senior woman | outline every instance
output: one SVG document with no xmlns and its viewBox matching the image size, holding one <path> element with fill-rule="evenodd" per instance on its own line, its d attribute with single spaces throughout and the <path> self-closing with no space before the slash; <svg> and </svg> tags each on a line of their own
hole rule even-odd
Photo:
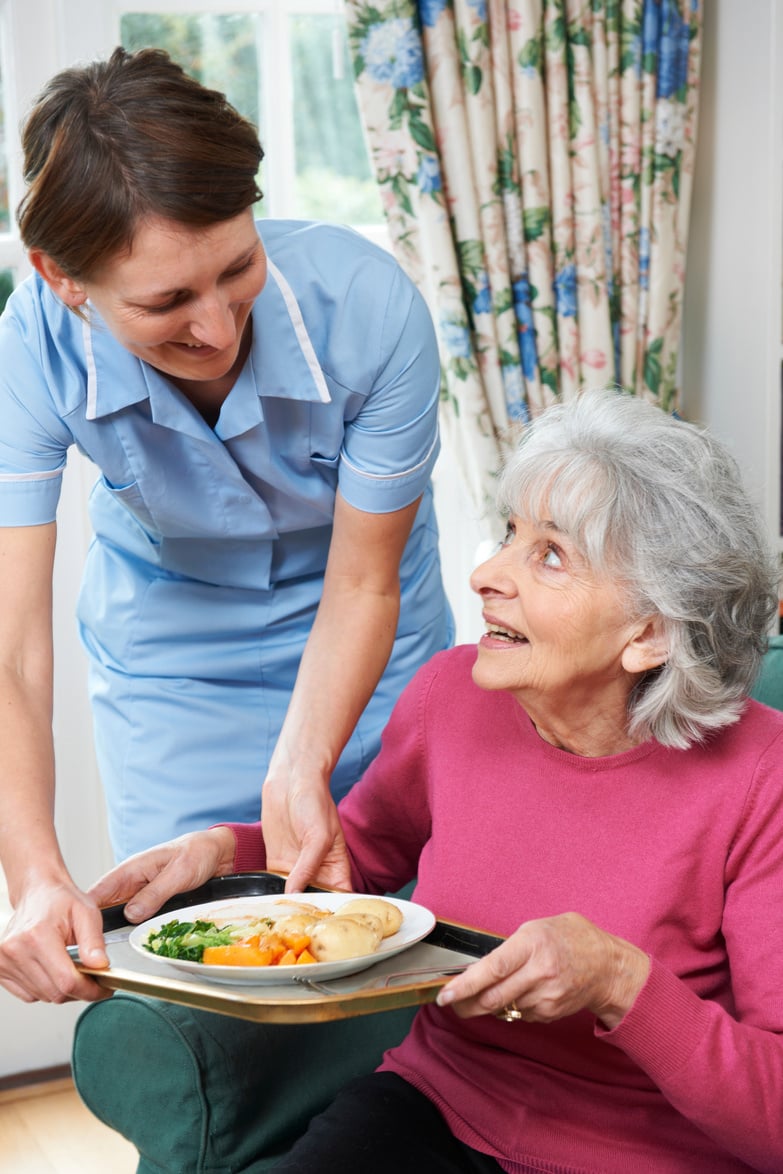
<svg viewBox="0 0 783 1174">
<path fill-rule="evenodd" d="M 52 821 L 53 794 L 51 598 L 57 500 L 68 449 L 74 445 L 98 467 L 89 507 L 93 530 L 77 614 L 88 657 L 98 763 L 106 794 L 112 842 L 117 859 L 220 819 L 258 819 L 262 789 L 269 856 L 301 888 L 320 866 L 324 883 L 350 883 L 334 802 L 376 754 L 391 707 L 418 666 L 452 641 L 451 621 L 440 577 L 430 475 L 437 453 L 439 363 L 434 331 L 423 300 L 390 256 L 345 228 L 300 222 L 253 221 L 261 149 L 255 129 L 216 92 L 203 88 L 161 51 L 116 52 L 108 60 L 64 71 L 50 81 L 26 122 L 23 139 L 28 187 L 17 216 L 34 273 L 11 297 L 0 323 L 0 854 L 16 912 L 0 949 L 0 979 L 14 990 L 14 959 L 34 946 L 41 968 L 26 997 L 94 997 L 98 989 L 77 976 L 63 946 L 75 938 L 85 958 L 104 959 L 98 909 L 73 885 L 59 851 Z"/>
<path fill-rule="evenodd" d="M 783 715 L 748 699 L 777 602 L 774 568 L 732 458 L 710 435 L 639 400 L 608 391 L 548 409 L 529 429 L 501 478 L 500 496 L 509 518 L 503 547 L 472 575 L 487 627 L 477 646 L 440 653 L 416 675 L 393 711 L 379 756 L 339 807 L 356 890 L 383 893 L 417 876 L 414 898 L 444 918 L 484 928 L 508 940 L 444 986 L 436 1004 L 420 1008 L 408 1038 L 386 1054 L 378 1071 L 345 1088 L 275 1168 L 285 1171 L 527 1172 L 547 1170 L 570 1174 L 722 1174 L 783 1170 Z M 214 874 L 264 866 L 263 840 L 258 825 L 211 828 L 128 861 L 97 884 L 92 894 L 104 904 L 134 896 L 127 910 L 137 920 L 153 913 L 163 899 Z"/>
</svg>

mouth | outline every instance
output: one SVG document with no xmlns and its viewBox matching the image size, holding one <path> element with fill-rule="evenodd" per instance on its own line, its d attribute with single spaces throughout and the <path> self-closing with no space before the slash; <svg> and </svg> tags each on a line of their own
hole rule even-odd
<svg viewBox="0 0 783 1174">
<path fill-rule="evenodd" d="M 173 342 L 171 345 L 184 352 L 195 356 L 216 353 L 216 348 L 204 344 L 183 342 Z"/>
<path fill-rule="evenodd" d="M 497 642 L 508 645 L 516 645 L 529 643 L 527 637 L 513 629 L 498 624 L 493 621 L 485 621 L 485 632 L 481 642 L 491 645 Z"/>
</svg>

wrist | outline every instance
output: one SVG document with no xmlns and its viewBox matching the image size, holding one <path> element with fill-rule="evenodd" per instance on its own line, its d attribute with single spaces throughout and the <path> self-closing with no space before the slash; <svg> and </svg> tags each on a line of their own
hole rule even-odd
<svg viewBox="0 0 783 1174">
<path fill-rule="evenodd" d="M 234 871 L 234 867 L 237 845 L 236 836 L 229 825 L 215 825 L 207 830 L 205 834 L 212 840 L 216 854 L 215 865 L 215 876 Z"/>
<path fill-rule="evenodd" d="M 631 1008 L 648 978 L 650 967 L 650 958 L 645 952 L 627 941 L 608 935 L 609 942 L 610 960 L 608 971 L 609 977 L 605 994 L 593 1009 L 596 1016 L 607 1029 L 612 1030 L 617 1027 Z"/>
<path fill-rule="evenodd" d="M 29 862 L 20 862 L 17 868 L 13 861 L 4 860 L 3 865 L 9 900 L 14 908 L 30 894 L 36 891 L 49 890 L 55 888 L 75 888 L 74 882 L 57 849 L 55 857 L 31 866 Z"/>
<path fill-rule="evenodd" d="M 334 765 L 333 763 L 305 755 L 292 755 L 286 759 L 273 757 L 262 786 L 274 789 L 279 786 L 285 790 L 304 785 L 305 787 L 318 786 L 328 790 Z"/>
</svg>

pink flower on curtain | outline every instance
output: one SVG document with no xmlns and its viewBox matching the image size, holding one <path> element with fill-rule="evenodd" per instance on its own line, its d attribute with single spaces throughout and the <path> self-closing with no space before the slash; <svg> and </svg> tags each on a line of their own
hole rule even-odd
<svg viewBox="0 0 783 1174">
<path fill-rule="evenodd" d="M 596 370 L 601 370 L 606 367 L 608 362 L 606 354 L 600 350 L 594 349 L 583 352 L 579 358 L 583 367 L 590 367 Z"/>
</svg>

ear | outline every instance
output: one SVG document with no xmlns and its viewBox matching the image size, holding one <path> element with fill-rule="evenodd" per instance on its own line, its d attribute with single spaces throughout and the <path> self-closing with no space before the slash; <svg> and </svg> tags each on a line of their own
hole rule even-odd
<svg viewBox="0 0 783 1174">
<path fill-rule="evenodd" d="M 49 255 L 39 249 L 33 249 L 28 254 L 30 262 L 39 274 L 57 296 L 70 308 L 75 308 L 84 304 L 87 300 L 88 295 L 80 283 L 69 277 Z"/>
<path fill-rule="evenodd" d="M 668 642 L 661 617 L 656 616 L 642 621 L 633 632 L 623 651 L 621 659 L 623 668 L 629 673 L 634 674 L 644 673 L 665 664 L 669 654 Z"/>
</svg>

